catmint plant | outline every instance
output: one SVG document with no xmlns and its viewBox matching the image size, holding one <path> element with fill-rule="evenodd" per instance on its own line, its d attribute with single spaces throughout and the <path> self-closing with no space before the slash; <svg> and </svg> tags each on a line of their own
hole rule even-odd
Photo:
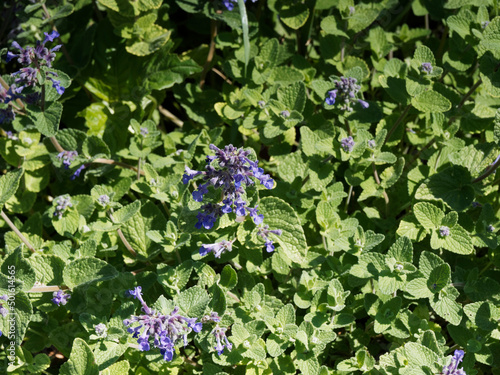
<svg viewBox="0 0 500 375">
<path fill-rule="evenodd" d="M 427 74 L 432 74 L 433 70 L 433 68 L 432 64 L 428 62 L 425 62 L 421 64 L 421 68 L 422 72 L 426 73 Z"/>
<path fill-rule="evenodd" d="M 446 226 L 441 226 L 439 229 L 439 233 L 441 237 L 446 237 L 450 235 L 450 228 Z"/>
</svg>

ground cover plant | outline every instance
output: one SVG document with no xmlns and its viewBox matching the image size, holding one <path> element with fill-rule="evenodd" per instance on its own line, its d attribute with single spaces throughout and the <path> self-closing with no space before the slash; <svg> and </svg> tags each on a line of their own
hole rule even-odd
<svg viewBox="0 0 500 375">
<path fill-rule="evenodd" d="M 0 167 L 0 271 L 0 372 L 16 374 L 307 374 L 500 374 L 500 254 L 498 250 L 500 137 L 500 23 L 498 0 L 395 1 L 327 0 L 135 0 L 11 1 L 0 4 Z"/>
</svg>

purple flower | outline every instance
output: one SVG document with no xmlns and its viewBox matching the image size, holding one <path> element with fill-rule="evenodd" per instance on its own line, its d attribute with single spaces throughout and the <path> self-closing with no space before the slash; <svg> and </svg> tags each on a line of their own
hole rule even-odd
<svg viewBox="0 0 500 375">
<path fill-rule="evenodd" d="M 486 230 L 491 233 L 495 231 L 495 227 L 494 226 L 490 224 L 490 225 L 487 226 Z"/>
<path fill-rule="evenodd" d="M 326 99 L 325 98 L 325 103 L 328 105 L 334 105 L 336 100 L 337 92 L 337 90 L 331 90 L 327 93 L 328 95 Z"/>
<path fill-rule="evenodd" d="M 374 149 L 376 147 L 376 143 L 375 140 L 369 140 L 368 143 L 368 147 L 372 149 Z"/>
<path fill-rule="evenodd" d="M 71 180 L 75 180 L 76 178 L 80 176 L 80 175 L 84 168 L 85 170 L 85 166 L 83 163 L 73 174 L 70 178 Z"/>
<path fill-rule="evenodd" d="M 216 344 L 215 349 L 220 356 L 223 352 L 224 348 L 227 348 L 228 352 L 232 350 L 232 345 L 228 340 L 226 335 L 225 334 L 227 330 L 227 328 L 216 326 L 212 333 L 215 337 L 216 341 Z"/>
<path fill-rule="evenodd" d="M 441 237 L 445 237 L 450 235 L 450 231 L 449 227 L 445 226 L 441 226 L 439 229 L 439 233 Z"/>
<path fill-rule="evenodd" d="M 211 229 L 218 218 L 227 213 L 235 212 L 237 216 L 245 216 L 250 213 L 253 219 L 258 221 L 263 220 L 263 216 L 254 214 L 257 211 L 252 211 L 247 202 L 243 200 L 242 196 L 245 192 L 245 188 L 254 184 L 254 179 L 258 180 L 265 187 L 269 189 L 273 188 L 275 182 L 269 175 L 265 174 L 263 169 L 258 166 L 258 161 L 253 161 L 248 158 L 250 152 L 230 145 L 221 150 L 212 144 L 209 148 L 215 152 L 215 156 L 208 155 L 206 159 L 207 164 L 203 172 L 196 171 L 186 167 L 183 177 L 183 183 L 187 183 L 195 176 L 202 175 L 204 183 L 200 185 L 192 194 L 194 200 L 200 202 L 204 201 L 204 197 L 208 192 L 208 187 L 212 187 L 216 190 L 222 190 L 222 200 L 217 203 L 209 203 L 201 207 L 201 210 L 197 216 L 198 222 L 195 226 L 199 229 L 203 227 L 206 229 Z"/>
<path fill-rule="evenodd" d="M 432 64 L 428 62 L 425 62 L 421 64 L 421 71 L 427 74 L 431 74 L 433 72 L 433 68 Z"/>
<path fill-rule="evenodd" d="M 288 110 L 285 110 L 281 111 L 281 116 L 285 118 L 291 117 L 290 116 L 290 112 Z"/>
<path fill-rule="evenodd" d="M 204 256 L 212 252 L 214 253 L 215 258 L 220 258 L 223 253 L 232 251 L 232 245 L 236 239 L 235 239 L 231 241 L 223 240 L 223 241 L 212 244 L 203 244 L 199 250 L 199 255 Z"/>
<path fill-rule="evenodd" d="M 55 206 L 54 216 L 56 216 L 60 219 L 63 215 L 66 210 L 70 207 L 72 207 L 71 197 L 68 195 L 64 195 L 58 197 L 54 200 Z"/>
<path fill-rule="evenodd" d="M 72 297 L 69 294 L 65 294 L 64 291 L 63 291 L 59 289 L 59 290 L 53 293 L 53 295 L 52 302 L 57 305 L 60 306 L 61 304 L 64 305 L 68 302 L 66 301 Z"/>
<path fill-rule="evenodd" d="M 464 350 L 455 350 L 455 351 L 450 364 L 446 366 L 444 366 L 441 374 L 444 375 L 466 375 L 465 371 L 462 369 L 458 369 L 458 367 L 459 363 L 463 361 L 464 354 Z"/>
<path fill-rule="evenodd" d="M 334 80 L 335 89 L 328 91 L 325 101 L 326 105 L 334 105 L 338 101 L 341 105 L 340 109 L 349 111 L 349 112 L 353 110 L 351 104 L 355 102 L 359 102 L 363 108 L 368 108 L 368 103 L 361 99 L 357 99 L 358 93 L 361 89 L 361 86 L 358 84 L 356 79 L 352 77 L 342 77 L 338 80 Z"/>
<path fill-rule="evenodd" d="M 275 248 L 273 242 L 269 237 L 269 234 L 272 233 L 272 234 L 280 236 L 282 233 L 282 231 L 278 229 L 279 230 L 269 230 L 269 226 L 268 225 L 264 225 L 264 226 L 259 227 L 257 231 L 257 234 L 265 240 L 266 251 L 269 252 L 273 252 Z"/>
<path fill-rule="evenodd" d="M 48 42 L 54 42 L 52 41 L 60 35 L 55 31 L 53 31 L 49 34 L 44 32 L 45 38 L 43 42 L 38 41 L 35 47 L 29 46 L 23 49 L 15 40 L 12 44 L 12 47 L 18 50 L 17 54 L 9 51 L 7 52 L 6 61 L 8 62 L 17 57 L 17 61 L 24 66 L 19 71 L 11 74 L 15 78 L 15 83 L 20 85 L 17 92 L 20 93 L 26 86 L 35 86 L 39 83 L 38 78 L 41 72 L 43 66 L 50 68 L 56 56 L 55 52 L 61 48 L 61 44 L 49 49 L 44 45 Z M 64 93 L 64 87 L 60 86 L 60 81 L 50 77 L 47 77 L 53 84 L 59 94 Z M 57 77 L 57 73 L 50 71 L 46 71 L 47 75 L 50 74 Z"/>
<path fill-rule="evenodd" d="M 103 338 L 107 337 L 107 330 L 108 332 L 107 326 L 102 323 L 98 323 L 100 324 L 94 325 L 94 329 L 97 336 Z"/>
<path fill-rule="evenodd" d="M 61 35 L 55 30 L 54 30 L 49 34 L 46 32 L 44 32 L 45 38 L 43 44 L 44 44 L 48 41 L 53 42 L 54 40 L 55 39 L 59 37 Z"/>
<path fill-rule="evenodd" d="M 164 360 L 172 361 L 175 350 L 175 345 L 182 342 L 186 346 L 188 342 L 187 335 L 191 332 L 199 333 L 202 328 L 202 322 L 196 322 L 196 318 L 185 317 L 178 314 L 179 308 L 175 307 L 171 313 L 166 315 L 148 307 L 142 296 L 142 288 L 140 286 L 128 291 L 129 295 L 140 300 L 144 314 L 136 315 L 132 315 L 130 319 L 125 319 L 123 322 L 126 327 L 128 332 L 132 334 L 133 338 L 137 338 L 139 350 L 148 352 L 151 348 L 151 340 L 155 348 L 160 349 L 160 353 L 164 356 Z M 131 327 L 136 324 L 137 326 Z"/>
<path fill-rule="evenodd" d="M 148 129 L 145 127 L 141 127 L 140 130 L 140 134 L 144 137 L 148 135 L 149 133 Z"/>
<path fill-rule="evenodd" d="M 365 109 L 369 107 L 369 103 L 363 100 L 359 99 L 358 102 L 361 106 Z"/>
<path fill-rule="evenodd" d="M 60 159 L 62 159 L 63 164 L 66 169 L 68 169 L 71 165 L 72 161 L 78 156 L 78 152 L 76 151 L 62 151 L 56 156 Z"/>
<path fill-rule="evenodd" d="M 110 201 L 110 197 L 108 195 L 104 194 L 99 196 L 98 201 L 102 206 L 106 206 Z"/>
<path fill-rule="evenodd" d="M 342 139 L 340 143 L 341 143 L 341 146 L 345 152 L 349 152 L 348 153 L 352 151 L 355 145 L 355 143 L 352 136 L 348 136 L 348 137 Z"/>
</svg>

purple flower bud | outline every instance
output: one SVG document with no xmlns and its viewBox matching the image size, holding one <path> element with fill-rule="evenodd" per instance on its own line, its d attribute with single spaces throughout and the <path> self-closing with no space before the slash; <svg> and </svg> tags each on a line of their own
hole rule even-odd
<svg viewBox="0 0 500 375">
<path fill-rule="evenodd" d="M 445 237 L 450 235 L 450 231 L 449 227 L 445 226 L 441 226 L 439 229 L 439 233 L 441 237 Z"/>
<path fill-rule="evenodd" d="M 432 64 L 428 62 L 425 62 L 421 64 L 421 71 L 427 74 L 432 74 L 433 70 L 433 68 Z"/>
<path fill-rule="evenodd" d="M 358 102 L 361 106 L 365 109 L 369 107 L 369 103 L 363 100 L 359 99 Z"/>
<path fill-rule="evenodd" d="M 215 258 L 220 258 L 223 253 L 232 251 L 232 244 L 234 243 L 235 239 L 231 241 L 229 241 L 223 240 L 223 241 L 212 244 L 203 244 L 201 248 L 199 250 L 199 255 L 204 256 L 213 251 Z"/>
<path fill-rule="evenodd" d="M 72 297 L 68 294 L 66 294 L 61 290 L 59 290 L 53 293 L 53 295 L 52 302 L 57 305 L 60 306 L 61 304 L 64 305 L 68 302 L 66 301 Z"/>
<path fill-rule="evenodd" d="M 76 178 L 80 176 L 80 175 L 84 168 L 85 170 L 85 166 L 83 163 L 73 174 L 70 178 L 71 180 L 75 180 Z"/>
<path fill-rule="evenodd" d="M 45 38 L 43 43 L 45 44 L 48 41 L 53 42 L 54 40 L 55 39 L 59 37 L 61 35 L 55 30 L 54 30 L 49 34 L 46 32 L 44 32 Z"/>
<path fill-rule="evenodd" d="M 342 139 L 340 143 L 341 143 L 341 146 L 345 152 L 349 152 L 348 153 L 352 151 L 355 145 L 355 143 L 352 136 L 348 136 L 348 137 Z"/>
<path fill-rule="evenodd" d="M 291 117 L 290 116 L 290 112 L 288 110 L 285 110 L 281 111 L 281 116 L 285 118 Z"/>
</svg>

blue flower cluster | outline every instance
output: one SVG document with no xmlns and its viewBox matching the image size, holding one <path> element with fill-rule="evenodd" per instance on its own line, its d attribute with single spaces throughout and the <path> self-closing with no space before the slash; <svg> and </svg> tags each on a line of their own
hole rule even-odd
<svg viewBox="0 0 500 375">
<path fill-rule="evenodd" d="M 215 338 L 216 344 L 214 348 L 220 356 L 223 352 L 225 347 L 228 351 L 232 351 L 232 345 L 229 341 L 226 335 L 228 327 L 220 327 L 218 323 L 222 320 L 216 312 L 213 312 L 209 315 L 207 315 L 202 318 L 202 322 L 204 323 L 212 321 L 217 323 L 215 327 L 210 334 L 213 334 Z"/>
<path fill-rule="evenodd" d="M 344 151 L 348 153 L 352 151 L 355 145 L 355 143 L 352 136 L 348 136 L 348 137 L 342 139 L 340 143 L 341 143 L 341 147 L 342 147 Z"/>
<path fill-rule="evenodd" d="M 450 235 L 450 228 L 446 226 L 441 226 L 439 229 L 439 233 L 441 237 L 445 237 Z"/>
<path fill-rule="evenodd" d="M 148 307 L 142 296 L 142 288 L 140 286 L 128 291 L 129 295 L 141 301 L 143 314 L 137 316 L 133 315 L 130 319 L 125 319 L 123 322 L 126 327 L 128 332 L 132 334 L 134 338 L 138 338 L 137 342 L 141 351 L 148 351 L 151 349 L 150 340 L 151 335 L 153 338 L 153 343 L 154 347 L 158 348 L 166 361 L 172 361 L 175 350 L 175 346 L 178 342 L 183 341 L 185 347 L 188 343 L 187 336 L 191 331 L 198 333 L 202 330 L 202 322 L 196 322 L 196 318 L 192 318 L 184 317 L 178 314 L 179 308 L 175 307 L 173 311 L 168 315 L 164 315 L 159 312 Z M 135 323 L 139 324 L 135 327 L 130 327 Z"/>
<path fill-rule="evenodd" d="M 62 305 L 66 305 L 67 301 L 72 297 L 68 294 L 64 293 L 64 291 L 60 290 L 59 290 L 53 293 L 53 295 L 52 302 L 57 305 L 59 306 Z"/>
<path fill-rule="evenodd" d="M 341 110 L 353 111 L 351 105 L 354 101 L 358 103 L 365 109 L 369 107 L 369 103 L 361 99 L 358 99 L 357 96 L 361 88 L 356 79 L 351 77 L 347 78 L 345 77 L 341 77 L 340 80 L 334 80 L 335 89 L 328 91 L 325 101 L 326 105 L 334 105 L 338 99 L 342 103 Z"/>
<path fill-rule="evenodd" d="M 252 218 L 255 224 L 262 224 L 264 217 L 258 213 L 257 207 L 253 208 L 247 206 L 247 202 L 242 199 L 246 187 L 254 184 L 253 178 L 257 179 L 263 185 L 268 189 L 274 188 L 274 181 L 268 174 L 264 174 L 264 170 L 258 166 L 258 161 L 253 161 L 248 158 L 250 152 L 241 148 L 237 148 L 231 145 L 227 146 L 222 150 L 211 144 L 209 148 L 215 152 L 216 156 L 207 156 L 206 160 L 207 164 L 204 172 L 196 171 L 186 167 L 183 177 L 183 183 L 186 184 L 196 176 L 202 175 L 204 182 L 192 194 L 195 201 L 202 202 L 205 194 L 208 193 L 208 188 L 211 186 L 216 189 L 222 189 L 222 198 L 220 203 L 207 203 L 201 207 L 201 212 L 197 214 L 198 221 L 195 225 L 197 229 L 211 229 L 219 217 L 234 211 L 238 217 L 243 217 L 249 214 Z"/>
<path fill-rule="evenodd" d="M 441 374 L 444 375 L 467 375 L 463 369 L 458 369 L 458 364 L 463 361 L 464 354 L 464 350 L 455 350 L 455 351 L 450 364 L 446 366 L 444 366 Z"/>
<path fill-rule="evenodd" d="M 67 195 L 63 195 L 56 198 L 55 201 L 56 207 L 54 212 L 54 216 L 56 216 L 60 219 L 63 215 L 66 210 L 70 207 L 72 207 L 71 197 Z"/>
<path fill-rule="evenodd" d="M 65 169 L 68 169 L 71 165 L 71 164 L 75 159 L 78 155 L 78 151 L 66 151 L 66 150 L 60 152 L 57 157 L 62 160 Z M 81 172 L 85 169 L 85 164 L 82 164 L 73 174 L 70 179 L 73 180 L 80 176 Z"/>
<path fill-rule="evenodd" d="M 199 251 L 200 255 L 203 256 L 207 255 L 208 253 L 213 252 L 215 257 L 216 258 L 220 258 L 223 253 L 232 251 L 232 245 L 236 239 L 234 239 L 231 241 L 224 240 L 222 241 L 217 243 L 211 244 L 203 244 Z"/>
<path fill-rule="evenodd" d="M 237 0 L 223 0 L 223 4 L 226 8 L 227 10 L 232 11 L 234 8 L 235 4 L 237 4 Z M 252 0 L 252 2 L 256 2 L 258 0 Z M 246 0 L 245 1 L 246 3 Z"/>
<path fill-rule="evenodd" d="M 266 251 L 269 252 L 273 252 L 275 248 L 273 242 L 269 237 L 269 234 L 272 233 L 276 235 L 281 235 L 282 233 L 281 229 L 275 230 L 269 230 L 269 225 L 264 225 L 266 226 L 259 227 L 257 233 L 260 236 L 265 240 Z"/>
<path fill-rule="evenodd" d="M 20 86 L 14 90 L 17 95 L 26 87 L 35 86 L 39 83 L 38 76 L 43 66 L 50 68 L 55 58 L 55 52 L 61 48 L 61 45 L 57 45 L 51 49 L 44 46 L 48 41 L 52 42 L 59 37 L 59 33 L 55 30 L 50 33 L 45 33 L 45 38 L 43 42 L 37 42 L 36 47 L 30 47 L 22 48 L 15 40 L 12 44 L 12 47 L 18 50 L 18 54 L 8 51 L 6 59 L 6 63 L 15 58 L 24 67 L 11 75 L 16 77 L 15 84 Z M 53 86 L 61 96 L 66 89 L 60 85 L 60 80 L 57 80 L 58 74 L 52 71 L 46 71 L 48 80 L 52 81 Z"/>
<path fill-rule="evenodd" d="M 432 74 L 433 70 L 433 68 L 432 64 L 428 62 L 425 62 L 421 64 L 421 71 L 427 74 Z"/>
</svg>

